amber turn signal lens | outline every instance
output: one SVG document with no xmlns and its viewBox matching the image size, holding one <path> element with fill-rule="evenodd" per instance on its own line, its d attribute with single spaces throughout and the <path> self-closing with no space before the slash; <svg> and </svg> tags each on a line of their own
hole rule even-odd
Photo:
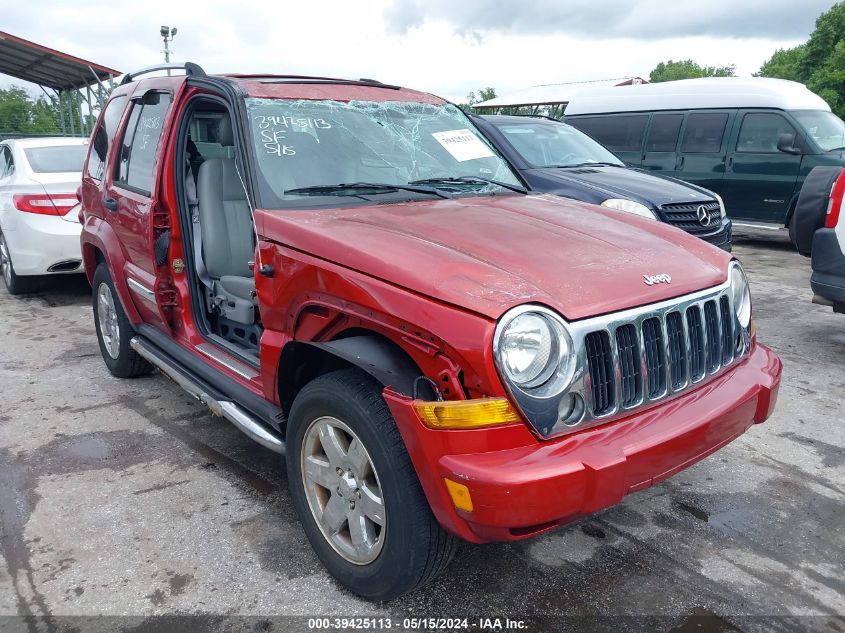
<svg viewBox="0 0 845 633">
<path fill-rule="evenodd" d="M 506 398 L 496 397 L 469 400 L 422 402 L 415 403 L 416 411 L 427 427 L 438 429 L 470 429 L 519 422 L 519 416 Z"/>
<path fill-rule="evenodd" d="M 473 512 L 473 504 L 469 490 L 466 485 L 444 478 L 444 481 L 454 505 L 458 509 L 469 512 Z"/>
</svg>

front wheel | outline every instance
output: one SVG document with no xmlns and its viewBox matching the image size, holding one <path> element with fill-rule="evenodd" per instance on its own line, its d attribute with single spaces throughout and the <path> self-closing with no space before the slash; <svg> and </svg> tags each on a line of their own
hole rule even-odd
<svg viewBox="0 0 845 633">
<path fill-rule="evenodd" d="M 389 600 L 407 593 L 434 577 L 447 566 L 454 552 L 455 539 L 441 528 L 429 507 L 399 432 L 381 395 L 381 386 L 361 370 L 345 369 L 321 376 L 304 387 L 293 403 L 288 426 L 287 470 L 290 493 L 307 536 L 319 558 L 333 576 L 350 590 L 368 599 Z"/>
<path fill-rule="evenodd" d="M 93 307 L 95 326 L 102 357 L 110 372 L 117 377 L 126 378 L 136 377 L 149 373 L 153 367 L 129 345 L 134 332 L 117 295 L 107 267 L 104 263 L 100 263 L 95 272 L 92 285 Z"/>
</svg>

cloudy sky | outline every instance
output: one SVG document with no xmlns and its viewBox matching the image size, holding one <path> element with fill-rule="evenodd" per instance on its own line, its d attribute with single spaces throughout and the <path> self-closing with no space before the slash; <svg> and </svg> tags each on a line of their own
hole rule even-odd
<svg viewBox="0 0 845 633">
<path fill-rule="evenodd" d="M 183 2 L 176 0 L 76 0 L 15 2 L 3 0 L 1 30 L 124 71 L 162 61 L 161 24 L 179 27 L 173 46 L 175 60 L 198 61 L 208 72 L 268 72 L 376 78 L 432 92 L 462 102 L 470 90 L 493 85 L 499 94 L 537 84 L 647 75 L 660 60 L 692 58 L 702 65 L 736 65 L 739 75 L 750 75 L 778 48 L 794 46 L 807 38 L 817 16 L 834 4 L 834 0 L 599 0 L 330 0 L 302 3 L 262 0 Z M 0 85 L 22 82 L 0 76 Z"/>
</svg>

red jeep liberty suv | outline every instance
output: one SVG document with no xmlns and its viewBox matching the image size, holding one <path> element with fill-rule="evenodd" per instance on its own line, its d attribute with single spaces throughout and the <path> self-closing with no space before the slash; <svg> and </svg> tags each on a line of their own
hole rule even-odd
<svg viewBox="0 0 845 633">
<path fill-rule="evenodd" d="M 178 77 L 128 75 L 108 101 L 93 133 L 81 188 L 84 264 L 92 286 L 96 330 L 105 364 L 115 376 L 135 378 L 156 368 L 262 445 L 286 456 L 289 491 L 311 545 L 335 579 L 363 597 L 385 600 L 404 594 L 437 574 L 451 559 L 456 537 L 476 543 L 524 539 L 607 507 L 702 459 L 772 414 L 782 366 L 777 356 L 755 340 L 749 289 L 741 265 L 728 254 L 665 224 L 557 197 L 526 194 L 519 177 L 458 108 L 438 97 L 366 79 L 248 75 L 207 76 L 198 65 L 186 64 Z"/>
</svg>

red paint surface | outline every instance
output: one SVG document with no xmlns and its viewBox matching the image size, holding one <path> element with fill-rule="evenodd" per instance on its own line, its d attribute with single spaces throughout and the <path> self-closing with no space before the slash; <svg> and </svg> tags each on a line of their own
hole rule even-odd
<svg viewBox="0 0 845 633">
<path fill-rule="evenodd" d="M 664 300 L 720 284 L 726 280 L 729 254 L 666 224 L 553 196 L 504 195 L 313 211 L 258 211 L 260 228 L 265 238 L 442 301 L 494 318 L 516 305 L 530 301 L 545 304 L 573 320 Z M 645 285 L 643 275 L 670 274 L 672 284 Z"/>
<path fill-rule="evenodd" d="M 386 392 L 387 400 L 411 456 L 434 513 L 447 529 L 469 541 L 517 540 L 618 503 L 626 494 L 645 488 L 693 464 L 742 434 L 753 424 L 767 420 L 775 404 L 780 380 L 781 360 L 767 348 L 756 343 L 750 355 L 725 374 L 670 401 L 636 413 L 624 419 L 567 436 L 555 441 L 541 442 L 523 434 L 517 425 L 484 431 L 437 431 L 425 427 L 416 415 L 412 400 Z M 443 476 L 468 486 L 475 507 L 472 513 L 455 510 L 443 482 Z"/>
<path fill-rule="evenodd" d="M 85 176 L 81 190 L 84 211 L 83 256 L 90 280 L 98 249 L 109 266 L 119 296 L 132 323 L 148 323 L 168 334 L 176 343 L 268 400 L 279 405 L 279 365 L 282 351 L 290 340 L 330 341 L 352 330 L 384 335 L 408 353 L 423 374 L 435 380 L 449 400 L 505 395 L 491 355 L 495 320 L 510 307 L 527 302 L 544 303 L 572 320 L 663 300 L 717 285 L 726 279 L 730 257 L 717 248 L 661 223 L 554 197 L 509 195 L 313 211 L 257 210 L 257 262 L 274 265 L 274 277 L 256 276 L 257 294 L 264 328 L 260 352 L 260 376 L 247 381 L 195 349 L 204 340 L 192 317 L 187 274 L 173 272 L 172 260 L 185 257 L 177 215 L 175 126 L 189 97 L 201 90 L 187 89 L 184 77 L 160 77 L 117 88 L 116 95 L 152 89 L 172 89 L 175 98 L 158 151 L 159 179 L 150 200 L 134 200 L 111 182 L 118 143 L 112 145 L 103 184 Z M 781 363 L 767 348 L 755 344 L 751 355 L 718 379 L 624 419 L 549 442 L 538 440 L 523 423 L 470 431 L 436 431 L 421 425 L 409 398 L 384 392 L 436 517 L 451 531 L 472 542 L 522 538 L 604 507 L 693 463 L 769 416 L 775 400 Z M 368 87 L 262 82 L 253 78 L 238 81 L 253 96 L 443 102 L 428 94 Z M 127 289 L 127 277 L 174 295 L 173 304 L 157 311 Z M 455 511 L 441 480 L 446 475 L 469 486 L 476 509 L 471 514 Z M 154 263 L 152 241 L 166 223 L 171 233 L 169 260 L 161 267 Z M 103 193 L 125 197 L 115 215 L 103 210 Z M 645 285 L 642 275 L 670 274 L 672 284 Z"/>
</svg>

